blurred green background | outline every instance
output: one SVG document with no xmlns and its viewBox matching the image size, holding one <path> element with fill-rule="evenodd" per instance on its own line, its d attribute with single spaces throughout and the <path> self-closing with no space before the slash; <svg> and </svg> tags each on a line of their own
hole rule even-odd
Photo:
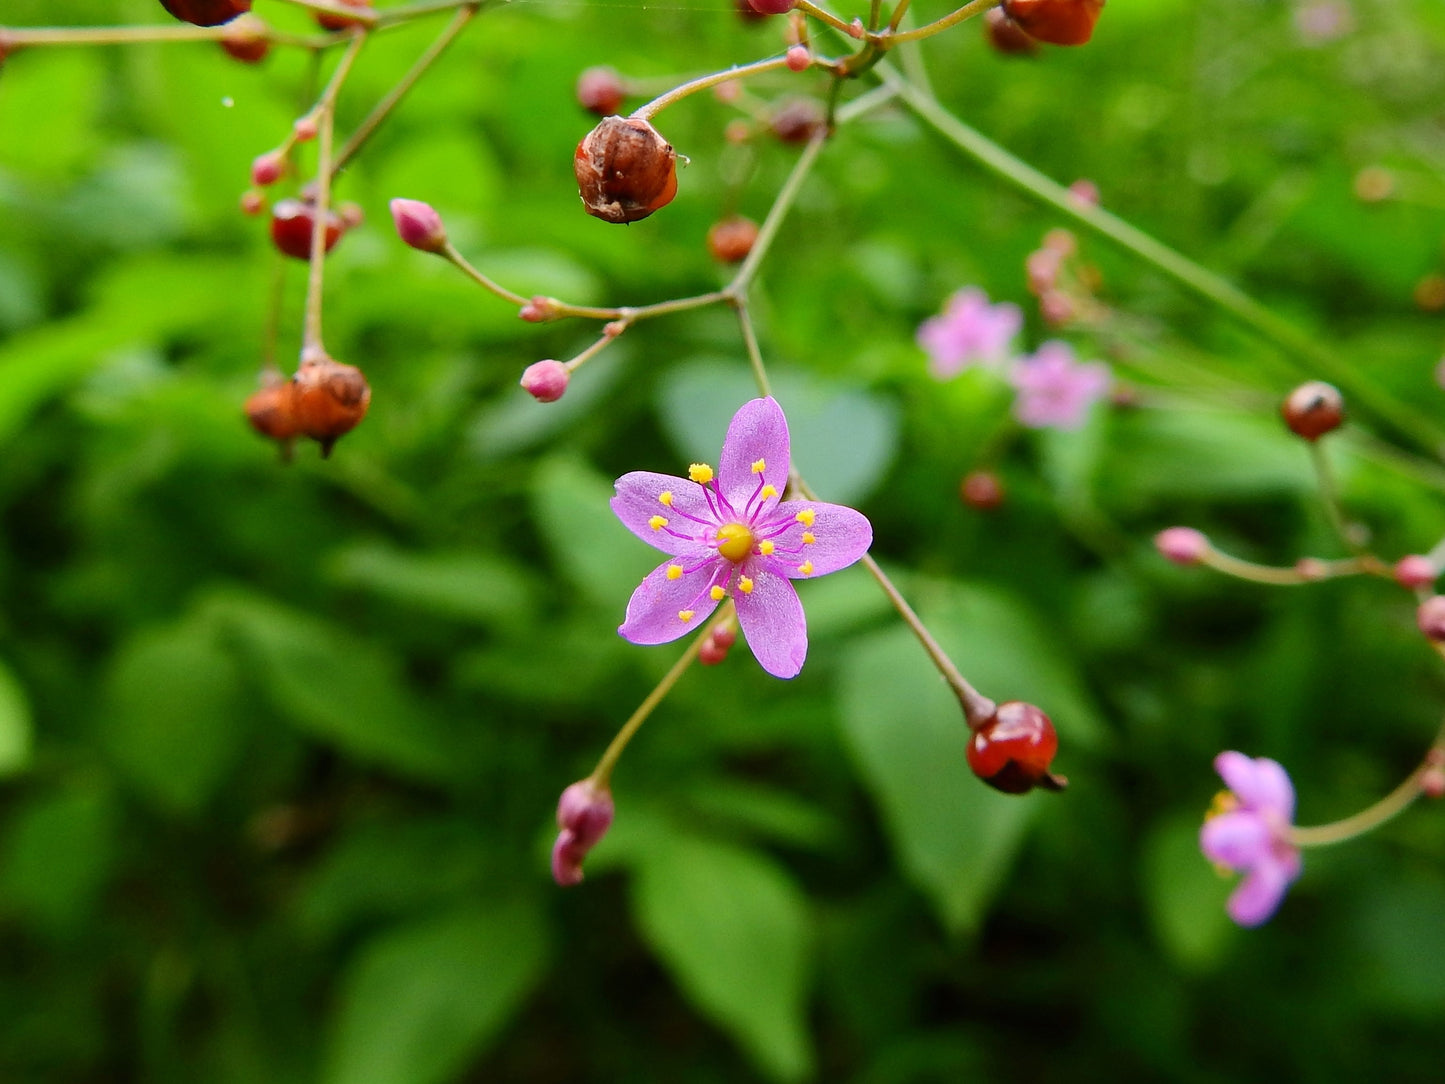
<svg viewBox="0 0 1445 1084">
<path fill-rule="evenodd" d="M 1056 720 L 1068 793 L 1006 799 L 967 774 L 962 721 L 920 652 L 859 568 L 803 588 L 813 645 L 797 681 L 769 680 L 740 646 L 723 667 L 691 671 L 631 746 L 615 777 L 618 820 L 578 889 L 556 890 L 547 873 L 554 804 L 676 657 L 616 637 L 628 592 L 655 560 L 608 512 L 613 477 L 715 457 L 724 422 L 753 389 L 732 317 L 712 309 L 638 325 L 581 372 L 561 403 L 542 408 L 515 386 L 527 363 L 577 353 L 597 330 L 574 321 L 538 326 L 394 238 L 385 203 L 402 195 L 437 205 L 458 247 L 506 286 L 589 304 L 649 303 L 725 282 L 702 243 L 709 224 L 731 209 L 761 218 L 798 151 L 762 138 L 743 148 L 723 138 L 736 109 L 700 94 L 657 122 L 689 163 L 673 206 L 627 229 L 582 214 L 567 160 L 591 121 L 572 97 L 578 71 L 603 62 L 656 86 L 779 51 L 783 20 L 747 26 L 724 0 L 652 5 L 526 0 L 481 16 L 339 181 L 369 216 L 327 262 L 326 341 L 372 381 L 371 416 L 323 463 L 309 445 L 289 467 L 244 425 L 239 406 L 257 383 L 274 259 L 263 223 L 236 212 L 251 158 L 276 144 L 306 103 L 307 62 L 284 49 L 253 69 L 206 44 L 22 51 L 0 70 L 0 1046 L 3 1081 L 426 1084 L 468 1081 L 1424 1080 L 1439 1077 L 1445 1004 L 1445 821 L 1427 806 L 1358 843 L 1305 855 L 1305 874 L 1269 927 L 1236 931 L 1221 910 L 1228 889 L 1194 844 L 1222 748 L 1280 759 L 1298 785 L 1301 823 L 1330 821 L 1368 804 L 1411 770 L 1438 724 L 1445 685 L 1404 592 L 1373 579 L 1274 591 L 1165 565 L 1149 544 L 1157 529 L 1186 522 L 1257 561 L 1338 555 L 1305 454 L 1274 413 L 1301 370 L 1131 256 L 1084 236 L 1111 318 L 1050 333 L 1024 289 L 1023 258 L 1060 219 L 978 169 L 897 107 L 838 131 L 761 272 L 753 309 L 801 466 L 824 497 L 856 504 L 874 520 L 875 548 L 970 677 L 993 697 L 1035 700 Z M 1435 376 L 1445 324 L 1411 295 L 1445 267 L 1445 9 L 1435 0 L 1341 0 L 1342 33 L 1319 35 L 1318 3 L 1113 0 L 1090 46 L 1005 59 L 968 23 L 919 50 L 938 96 L 962 117 L 1060 182 L 1092 178 L 1107 207 L 1231 279 L 1337 350 L 1359 374 L 1435 420 L 1445 416 Z M 1001 382 L 930 379 L 913 329 L 967 283 L 1027 307 L 1026 348 L 1054 334 L 1111 363 L 1136 398 L 1075 433 L 1013 433 Z M 1442 473 L 1371 438 L 1368 418 L 1328 444 L 1348 506 L 1385 558 L 1429 550 L 1445 532 Z M 343 131 L 391 85 L 433 33 L 418 25 L 371 43 L 340 101 Z M 152 23 L 165 16 L 150 0 L 5 0 L 10 25 Z M 1000 474 L 1009 499 L 990 514 L 960 504 L 958 479 L 982 463 Z M 295 358 L 305 271 L 287 265 L 278 358 Z M 745 105 L 825 89 L 814 74 L 750 82 Z M 1391 171 L 1388 199 L 1362 202 L 1353 179 L 1371 165 Z M 258 14 L 302 27 L 299 11 L 260 0 Z"/>
</svg>

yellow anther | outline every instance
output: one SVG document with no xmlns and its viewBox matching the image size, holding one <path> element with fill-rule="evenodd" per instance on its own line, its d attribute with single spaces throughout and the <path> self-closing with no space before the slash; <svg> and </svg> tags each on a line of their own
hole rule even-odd
<svg viewBox="0 0 1445 1084">
<path fill-rule="evenodd" d="M 795 519 L 804 526 L 811 528 L 814 524 L 816 516 L 815 511 L 809 507 L 796 514 Z"/>
<path fill-rule="evenodd" d="M 678 619 L 684 623 L 691 621 L 695 615 L 695 611 L 686 609 L 678 611 Z"/>
<path fill-rule="evenodd" d="M 713 468 L 707 464 L 703 463 L 695 463 L 690 465 L 689 470 L 689 478 L 693 481 L 700 484 L 706 484 L 712 480 L 714 476 Z"/>
<path fill-rule="evenodd" d="M 1230 812 L 1238 808 L 1239 803 L 1235 794 L 1228 790 L 1221 790 L 1214 795 L 1210 807 L 1205 816 L 1206 821 L 1224 813 Z"/>
<path fill-rule="evenodd" d="M 666 573 L 667 579 L 671 580 L 675 580 L 679 578 L 683 575 L 684 571 L 683 567 L 677 564 L 673 564 L 668 566 Z"/>
<path fill-rule="evenodd" d="M 720 601 L 726 597 L 726 591 L 722 586 L 714 585 L 709 592 L 711 598 L 715 601 Z"/>
<path fill-rule="evenodd" d="M 771 540 L 763 540 L 758 547 L 758 552 L 764 556 L 769 556 L 774 552 L 775 546 Z"/>
<path fill-rule="evenodd" d="M 670 507 L 673 502 L 673 494 L 669 491 L 664 491 L 659 495 L 658 500 L 662 505 Z"/>
<path fill-rule="evenodd" d="M 655 515 L 648 520 L 649 527 L 654 531 L 658 531 L 667 526 L 669 521 L 664 517 L 660 515 Z"/>
<path fill-rule="evenodd" d="M 744 594 L 750 594 L 754 588 L 754 581 L 748 577 L 743 576 L 738 579 L 738 589 Z"/>
<path fill-rule="evenodd" d="M 751 553 L 753 545 L 753 535 L 749 528 L 740 523 L 730 523 L 720 528 L 717 533 L 718 551 L 721 556 L 735 563 L 741 561 Z"/>
<path fill-rule="evenodd" d="M 760 498 L 767 499 L 778 495 L 777 489 L 771 484 L 765 484 L 759 494 Z"/>
<path fill-rule="evenodd" d="M 805 531 L 801 537 L 802 544 L 809 545 L 814 544 L 816 540 L 815 535 L 810 531 Z"/>
<path fill-rule="evenodd" d="M 814 568 L 813 562 L 809 560 L 802 563 L 799 567 L 799 571 L 802 575 L 807 576 L 812 575 Z"/>
<path fill-rule="evenodd" d="M 766 468 L 766 464 L 764 458 L 760 458 L 753 462 L 751 466 L 752 473 L 762 474 Z"/>
</svg>

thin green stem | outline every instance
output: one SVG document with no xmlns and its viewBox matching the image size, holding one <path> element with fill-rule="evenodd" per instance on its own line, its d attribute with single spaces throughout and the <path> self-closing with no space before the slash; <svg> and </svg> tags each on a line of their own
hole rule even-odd
<svg viewBox="0 0 1445 1084">
<path fill-rule="evenodd" d="M 608 329 L 591 345 L 565 363 L 565 367 L 569 373 L 573 372 L 599 353 L 613 341 L 623 329 L 613 329 L 613 325 L 609 324 Z"/>
<path fill-rule="evenodd" d="M 749 362 L 761 394 L 765 397 L 771 397 L 772 392 L 764 361 L 745 297 L 741 296 L 734 301 L 734 305 Z"/>
<path fill-rule="evenodd" d="M 848 22 L 807 0 L 798 0 L 795 9 L 800 12 L 850 36 L 854 36 L 852 25 Z M 876 18 L 877 0 L 874 0 L 874 10 Z"/>
<path fill-rule="evenodd" d="M 1309 443 L 1311 461 L 1316 474 L 1322 502 L 1331 525 L 1347 548 L 1358 553 L 1364 549 L 1354 537 L 1343 511 L 1333 470 L 1321 441 L 1312 439 Z"/>
<path fill-rule="evenodd" d="M 1327 379 L 1342 388 L 1357 405 L 1420 450 L 1438 459 L 1445 451 L 1445 433 L 1432 420 L 1390 396 L 1338 356 L 1224 279 L 1107 211 L 1079 200 L 1063 187 L 991 141 L 953 115 L 930 94 L 909 82 L 886 64 L 877 69 L 886 86 L 893 88 L 904 103 L 922 120 L 954 146 L 1015 187 L 1138 256 L 1223 311 L 1291 358 L 1298 374 Z"/>
<path fill-rule="evenodd" d="M 747 256 L 723 293 L 732 298 L 741 297 L 747 290 L 761 262 L 770 249 L 782 221 L 789 211 L 808 173 L 816 161 L 827 138 L 826 133 L 820 132 L 808 142 L 774 201 Z"/>
<path fill-rule="evenodd" d="M 786 57 L 777 57 L 707 75 L 683 84 L 636 109 L 630 116 L 647 121 L 661 110 L 692 94 L 729 81 L 763 73 L 787 68 Z"/>
<path fill-rule="evenodd" d="M 391 8 L 377 12 L 375 24 L 378 28 L 390 26 L 427 15 L 462 8 L 479 9 L 487 4 L 482 0 L 423 0 L 423 2 Z"/>
<path fill-rule="evenodd" d="M 173 26 L 80 27 L 0 28 L 0 42 L 8 49 L 30 46 L 84 46 L 186 41 L 219 41 L 227 36 L 227 26 L 205 27 L 181 25 Z"/>
<path fill-rule="evenodd" d="M 324 264 L 327 255 L 325 240 L 329 215 L 331 188 L 331 158 L 333 151 L 336 100 L 356 58 L 367 40 L 365 31 L 354 31 L 350 42 L 315 107 L 318 121 L 318 159 L 309 269 L 302 356 L 303 360 L 325 355 L 322 331 Z"/>
<path fill-rule="evenodd" d="M 889 23 L 888 28 L 890 32 L 894 32 L 901 24 L 910 6 L 910 0 L 899 0 L 898 4 L 894 11 Z"/>
<path fill-rule="evenodd" d="M 501 286 L 470 264 L 448 240 L 441 254 L 455 266 L 483 288 L 502 299 L 520 307 L 528 304 L 528 299 Z"/>
<path fill-rule="evenodd" d="M 696 658 L 702 644 L 710 635 L 716 620 L 710 619 L 684 652 L 618 731 L 588 778 L 589 782 L 599 790 L 610 789 L 611 776 L 617 762 L 631 739 Z M 724 619 L 731 616 L 731 600 L 721 612 Z"/>
<path fill-rule="evenodd" d="M 357 127 L 337 154 L 332 167 L 333 176 L 343 168 L 386 118 L 479 11 L 483 5 L 479 0 L 473 0 L 456 10 L 453 19 L 428 48 Z"/>
<path fill-rule="evenodd" d="M 972 0 L 967 4 L 946 16 L 926 25 L 904 32 L 894 32 L 891 26 L 888 32 L 880 36 L 880 42 L 886 48 L 906 42 L 919 40 L 933 36 L 998 5 L 1001 0 Z"/>
<path fill-rule="evenodd" d="M 1211 544 L 1198 563 L 1223 574 L 1247 581 L 1274 586 L 1299 586 L 1339 577 L 1358 574 L 1389 575 L 1388 570 L 1378 559 L 1366 554 L 1342 560 L 1330 561 L 1312 558 L 1303 559 L 1292 567 L 1271 566 L 1248 561 L 1220 551 Z"/>
<path fill-rule="evenodd" d="M 377 22 L 378 14 L 369 8 L 353 8 L 340 3 L 336 0 L 282 0 L 297 6 L 302 7 L 316 13 L 333 15 L 346 18 L 351 24 L 370 29 Z"/>
</svg>

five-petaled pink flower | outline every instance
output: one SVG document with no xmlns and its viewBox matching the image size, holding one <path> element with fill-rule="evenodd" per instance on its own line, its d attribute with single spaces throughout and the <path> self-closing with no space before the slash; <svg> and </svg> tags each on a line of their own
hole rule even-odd
<svg viewBox="0 0 1445 1084">
<path fill-rule="evenodd" d="M 1019 360 L 1009 372 L 1009 379 L 1018 393 L 1014 406 L 1015 415 L 1021 423 L 1032 428 L 1077 429 L 1085 420 L 1090 406 L 1108 393 L 1111 382 L 1110 368 L 1100 362 L 1078 363 L 1069 344 L 1055 340 L 1043 343 L 1033 356 Z"/>
<path fill-rule="evenodd" d="M 1246 875 L 1229 899 L 1226 911 L 1239 926 L 1259 926 L 1271 917 L 1302 868 L 1299 848 L 1290 841 L 1295 799 L 1292 783 L 1282 766 L 1272 759 L 1251 757 L 1228 750 L 1215 758 L 1215 769 L 1230 789 L 1215 802 L 1219 811 L 1208 817 L 1200 832 L 1200 848 L 1208 859 Z"/>
<path fill-rule="evenodd" d="M 943 313 L 924 321 L 916 333 L 917 342 L 929 355 L 931 372 L 939 379 L 951 378 L 971 363 L 1000 364 L 1008 359 L 1010 342 L 1022 327 L 1022 314 L 1018 306 L 1008 303 L 990 304 L 983 290 L 971 286 L 958 291 L 951 296 Z"/>
<path fill-rule="evenodd" d="M 871 524 L 852 508 L 808 500 L 781 500 L 790 472 L 789 432 L 781 407 L 771 397 L 749 401 L 732 418 L 716 473 L 707 464 L 692 464 L 688 479 L 649 472 L 632 472 L 617 480 L 612 509 L 635 535 L 669 555 L 633 593 L 619 634 L 635 644 L 667 643 L 702 625 L 722 600 L 731 595 L 746 642 L 765 671 L 783 679 L 799 673 L 807 651 L 805 615 L 791 580 L 818 576 L 842 569 L 860 559 L 872 542 Z"/>
</svg>

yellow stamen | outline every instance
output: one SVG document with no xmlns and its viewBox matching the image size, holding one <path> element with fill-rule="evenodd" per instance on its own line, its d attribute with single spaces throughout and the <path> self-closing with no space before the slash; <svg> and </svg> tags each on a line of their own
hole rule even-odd
<svg viewBox="0 0 1445 1084">
<path fill-rule="evenodd" d="M 753 535 L 749 528 L 740 523 L 729 523 L 720 528 L 717 533 L 718 551 L 721 556 L 735 563 L 740 562 L 751 553 L 753 545 Z"/>
<path fill-rule="evenodd" d="M 759 493 L 760 499 L 767 499 L 778 495 L 777 489 L 771 484 L 766 484 Z"/>
<path fill-rule="evenodd" d="M 669 521 L 664 517 L 660 515 L 655 515 L 649 519 L 648 524 L 653 531 L 658 531 L 667 526 Z"/>
<path fill-rule="evenodd" d="M 805 531 L 801 537 L 802 544 L 809 545 L 814 544 L 816 540 L 815 535 L 809 531 Z"/>
<path fill-rule="evenodd" d="M 668 566 L 666 573 L 667 579 L 671 580 L 675 580 L 679 578 L 683 575 L 684 571 L 682 566 L 677 564 L 673 564 Z"/>
<path fill-rule="evenodd" d="M 690 479 L 699 484 L 706 484 L 712 480 L 714 476 L 713 468 L 707 464 L 703 463 L 695 463 L 690 465 L 689 470 L 689 475 Z"/>
<path fill-rule="evenodd" d="M 685 623 L 691 621 L 695 615 L 695 611 L 691 610 L 680 610 L 678 613 L 679 620 Z"/>
<path fill-rule="evenodd" d="M 710 590 L 710 597 L 715 601 L 720 601 L 726 597 L 726 591 L 721 585 L 714 585 Z"/>
<path fill-rule="evenodd" d="M 810 560 L 802 563 L 799 567 L 799 572 L 805 576 L 809 576 L 813 573 L 814 567 L 813 562 Z"/>
<path fill-rule="evenodd" d="M 664 491 L 659 495 L 658 499 L 661 504 L 665 506 L 671 506 L 673 502 L 673 494 L 669 491 Z"/>
<path fill-rule="evenodd" d="M 761 458 L 753 462 L 751 466 L 751 472 L 760 474 L 764 472 L 766 468 L 765 459 Z"/>
<path fill-rule="evenodd" d="M 804 526 L 811 528 L 814 524 L 816 516 L 814 509 L 808 508 L 797 513 L 795 519 Z"/>
<path fill-rule="evenodd" d="M 771 540 L 763 540 L 758 547 L 758 552 L 764 556 L 769 556 L 774 552 L 775 546 Z"/>
<path fill-rule="evenodd" d="M 741 576 L 738 581 L 738 589 L 744 594 L 750 594 L 754 588 L 754 584 L 753 580 L 745 576 Z"/>
</svg>

